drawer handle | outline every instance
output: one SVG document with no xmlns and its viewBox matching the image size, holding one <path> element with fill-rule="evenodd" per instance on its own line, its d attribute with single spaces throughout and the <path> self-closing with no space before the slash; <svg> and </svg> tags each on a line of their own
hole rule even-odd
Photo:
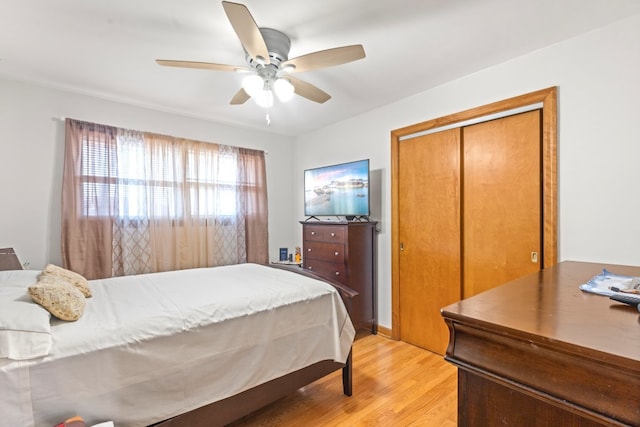
<svg viewBox="0 0 640 427">
<path fill-rule="evenodd" d="M 307 251 L 310 252 L 313 250 L 310 248 L 308 248 Z"/>
<path fill-rule="evenodd" d="M 336 234 L 332 232 L 331 235 L 331 237 L 335 237 L 336 235 Z"/>
<path fill-rule="evenodd" d="M 311 270 L 314 268 L 312 266 L 308 266 L 308 269 Z"/>
<path fill-rule="evenodd" d="M 339 252 L 337 251 L 333 253 L 335 254 L 333 255 L 338 256 L 339 254 Z"/>
<path fill-rule="evenodd" d="M 316 232 L 315 231 L 311 231 L 311 235 L 316 235 Z"/>
<path fill-rule="evenodd" d="M 336 276 L 339 276 L 340 274 L 339 270 L 338 272 L 337 270 L 335 273 Z"/>
</svg>

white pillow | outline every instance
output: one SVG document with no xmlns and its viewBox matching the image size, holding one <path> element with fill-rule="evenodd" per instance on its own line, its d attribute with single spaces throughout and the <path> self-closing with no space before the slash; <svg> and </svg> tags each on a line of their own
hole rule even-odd
<svg viewBox="0 0 640 427">
<path fill-rule="evenodd" d="M 0 289 L 4 287 L 21 288 L 25 288 L 36 283 L 41 272 L 42 271 L 36 270 L 8 270 L 4 271 L 0 271 Z"/>
<path fill-rule="evenodd" d="M 0 296 L 0 358 L 7 358 L 17 360 L 23 360 L 45 356 L 49 353 L 52 343 L 50 324 L 50 313 L 42 307 L 28 300 L 26 290 L 19 290 L 11 294 L 5 293 Z"/>
</svg>

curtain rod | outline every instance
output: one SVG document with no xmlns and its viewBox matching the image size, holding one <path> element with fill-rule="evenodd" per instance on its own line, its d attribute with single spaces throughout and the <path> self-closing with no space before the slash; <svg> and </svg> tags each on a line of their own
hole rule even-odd
<svg viewBox="0 0 640 427">
<path fill-rule="evenodd" d="M 62 116 L 58 117 L 52 117 L 52 120 L 57 121 L 59 121 L 64 122 L 66 119 L 66 117 Z M 265 155 L 268 155 L 268 151 L 266 150 L 260 150 L 263 151 Z"/>
</svg>

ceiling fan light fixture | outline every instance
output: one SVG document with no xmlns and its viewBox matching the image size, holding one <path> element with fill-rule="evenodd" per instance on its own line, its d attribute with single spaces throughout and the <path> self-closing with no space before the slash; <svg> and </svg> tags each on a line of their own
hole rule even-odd
<svg viewBox="0 0 640 427">
<path fill-rule="evenodd" d="M 242 87 L 249 96 L 253 97 L 257 96 L 260 91 L 264 88 L 264 83 L 263 78 L 255 74 L 245 77 L 242 81 Z"/>
<path fill-rule="evenodd" d="M 273 106 L 273 92 L 268 89 L 262 89 L 253 97 L 257 105 L 264 108 L 269 108 Z"/>
<path fill-rule="evenodd" d="M 278 78 L 273 85 L 273 89 L 276 95 L 281 102 L 287 102 L 293 98 L 295 91 L 294 86 L 286 79 Z"/>
</svg>

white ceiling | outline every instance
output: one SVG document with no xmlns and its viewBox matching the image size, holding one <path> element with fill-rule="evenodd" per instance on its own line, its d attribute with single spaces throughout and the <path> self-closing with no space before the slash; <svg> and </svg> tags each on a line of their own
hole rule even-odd
<svg viewBox="0 0 640 427">
<path fill-rule="evenodd" d="M 506 60 L 558 42 L 640 12 L 640 0 L 261 0 L 239 0 L 248 7 L 259 26 L 275 28 L 287 34 L 292 40 L 291 58 L 315 51 L 352 44 L 363 44 L 367 57 L 362 60 L 334 67 L 295 74 L 332 95 L 332 99 L 321 105 L 297 96 L 287 104 L 276 103 L 270 112 L 271 126 L 266 126 L 265 111 L 251 100 L 243 105 L 229 106 L 229 101 L 239 88 L 242 77 L 240 73 L 161 67 L 154 62 L 156 58 L 212 62 L 246 67 L 243 50 L 225 14 L 220 0 L 0 0 L 0 76 L 15 80 L 26 81 L 170 112 L 288 135 L 298 135 L 373 109 Z"/>
</svg>

